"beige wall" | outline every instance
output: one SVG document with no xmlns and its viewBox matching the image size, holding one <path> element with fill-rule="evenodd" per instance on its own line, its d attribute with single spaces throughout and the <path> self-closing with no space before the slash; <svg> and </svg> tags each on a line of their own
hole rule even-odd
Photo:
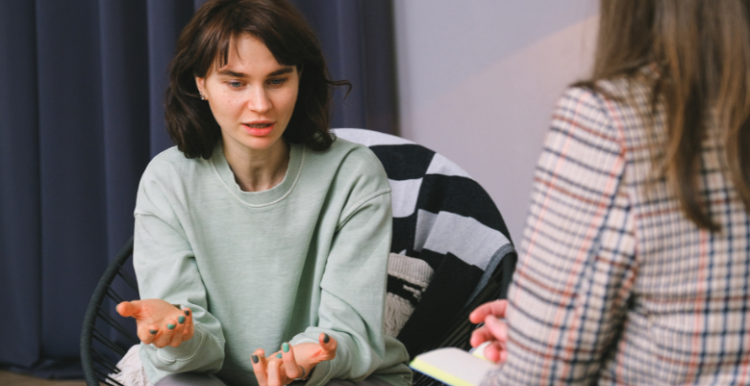
<svg viewBox="0 0 750 386">
<path fill-rule="evenodd" d="M 441 153 L 461 166 L 487 190 L 501 210 L 515 243 L 519 245 L 528 205 L 533 172 L 555 101 L 567 85 L 587 75 L 591 66 L 597 23 L 597 2 L 591 0 L 395 0 L 396 41 L 401 135 Z"/>
</svg>

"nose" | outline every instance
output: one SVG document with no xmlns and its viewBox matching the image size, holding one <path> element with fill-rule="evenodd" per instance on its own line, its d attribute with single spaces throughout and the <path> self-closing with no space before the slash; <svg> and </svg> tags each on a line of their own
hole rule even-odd
<svg viewBox="0 0 750 386">
<path fill-rule="evenodd" d="M 250 94 L 248 99 L 247 106 L 251 111 L 261 114 L 271 110 L 272 104 L 265 88 L 263 87 L 253 87 L 249 90 Z"/>
</svg>

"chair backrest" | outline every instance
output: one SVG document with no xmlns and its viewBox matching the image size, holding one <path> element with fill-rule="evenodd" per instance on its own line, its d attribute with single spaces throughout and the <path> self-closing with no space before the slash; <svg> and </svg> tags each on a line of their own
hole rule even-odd
<svg viewBox="0 0 750 386">
<path fill-rule="evenodd" d="M 107 375 L 121 372 L 116 364 L 126 353 L 130 347 L 140 342 L 136 334 L 135 324 L 133 320 L 120 317 L 115 310 L 116 305 L 125 300 L 138 299 L 137 282 L 134 278 L 131 259 L 133 248 L 133 241 L 132 237 L 121 249 L 105 271 L 95 289 L 88 306 L 84 319 L 81 337 L 81 358 L 85 381 L 88 386 L 99 386 L 103 384 L 115 386 L 124 386 L 119 382 L 111 378 Z"/>
<path fill-rule="evenodd" d="M 516 261 L 516 254 L 500 212 L 484 189 L 463 170 L 440 154 L 402 138 L 363 129 L 335 129 L 334 133 L 341 138 L 368 146 L 382 162 L 392 188 L 393 218 L 393 233 L 391 262 L 401 267 L 428 267 L 430 281 L 416 286 L 404 279 L 411 277 L 392 271 L 393 264 L 389 264 L 388 297 L 412 305 L 408 319 L 398 327 L 397 338 L 404 343 L 411 357 L 438 347 L 469 348 L 469 337 L 475 326 L 468 321 L 468 314 L 477 306 L 492 299 L 505 298 Z M 139 342 L 132 319 L 120 318 L 113 309 L 120 301 L 138 299 L 137 283 L 132 274 L 132 257 L 133 243 L 132 237 L 113 260 L 100 280 L 88 306 L 81 338 L 81 356 L 86 383 L 90 386 L 121 384 L 107 375 L 120 372 L 116 365 L 131 346 Z M 424 375 L 415 375 L 414 385 L 423 386 L 440 383 Z"/>
<path fill-rule="evenodd" d="M 406 346 L 412 358 L 425 351 L 440 347 L 451 346 L 469 348 L 469 336 L 474 327 L 468 320 L 468 314 L 479 304 L 498 298 L 505 298 L 517 257 L 506 226 L 498 209 L 485 190 L 462 169 L 438 153 L 402 138 L 363 129 L 335 129 L 334 133 L 340 138 L 367 146 L 374 152 L 384 166 L 392 189 L 393 217 L 392 253 L 427 262 L 433 272 L 428 287 L 415 299 L 409 299 L 417 305 L 397 336 Z M 393 295 L 404 280 L 389 273 L 389 295 Z M 414 293 L 413 288 L 399 293 Z"/>
</svg>

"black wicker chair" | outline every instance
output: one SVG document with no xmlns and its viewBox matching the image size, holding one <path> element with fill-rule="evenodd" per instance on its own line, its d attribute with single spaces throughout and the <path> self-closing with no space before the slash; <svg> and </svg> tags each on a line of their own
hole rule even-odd
<svg viewBox="0 0 750 386">
<path fill-rule="evenodd" d="M 89 303 L 84 320 L 81 338 L 81 360 L 86 383 L 90 386 L 98 386 L 102 384 L 117 386 L 124 386 L 107 375 L 120 372 L 116 364 L 125 354 L 130 347 L 139 342 L 135 330 L 135 324 L 133 320 L 120 317 L 115 310 L 115 306 L 125 300 L 138 299 L 137 283 L 134 277 L 131 258 L 133 249 L 132 237 L 123 247 L 106 270 L 99 282 Z"/>
<path fill-rule="evenodd" d="M 456 347 L 468 351 L 471 347 L 469 342 L 471 334 L 478 326 L 469 322 L 469 315 L 475 308 L 484 303 L 497 299 L 505 299 L 507 296 L 507 292 L 515 267 L 517 259 L 515 253 L 505 257 L 497 267 L 493 273 L 489 281 L 469 303 L 451 320 L 450 327 L 445 335 L 435 339 L 433 345 L 425 347 L 420 353 L 443 347 Z M 415 372 L 412 386 L 439 386 L 445 384 L 421 373 Z"/>
</svg>

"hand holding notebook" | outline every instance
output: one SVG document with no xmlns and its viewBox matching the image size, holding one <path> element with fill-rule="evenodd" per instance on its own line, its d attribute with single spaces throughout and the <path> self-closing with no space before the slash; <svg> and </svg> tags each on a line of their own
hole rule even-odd
<svg viewBox="0 0 750 386">
<path fill-rule="evenodd" d="M 506 344 L 508 333 L 504 320 L 498 319 L 504 317 L 507 304 L 507 300 L 497 300 L 478 307 L 469 316 L 471 323 L 485 323 L 472 333 L 471 344 L 474 348 L 470 353 L 460 349 L 450 347 L 433 350 L 419 355 L 409 365 L 414 369 L 447 384 L 454 386 L 477 386 L 485 376 L 487 372 L 504 362 L 507 358 Z"/>
</svg>

